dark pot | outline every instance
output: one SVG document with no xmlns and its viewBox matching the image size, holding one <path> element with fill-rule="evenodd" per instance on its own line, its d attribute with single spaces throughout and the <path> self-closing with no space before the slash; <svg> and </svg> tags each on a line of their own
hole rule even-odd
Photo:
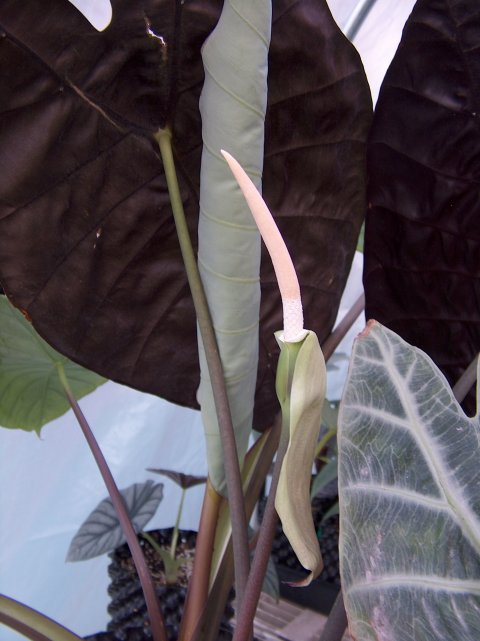
<svg viewBox="0 0 480 641">
<path fill-rule="evenodd" d="M 116 641 L 150 641 L 152 638 L 146 606 L 139 580 L 127 544 L 124 544 L 110 554 L 111 562 L 108 569 L 111 582 L 108 590 L 111 600 L 108 610 L 111 620 L 107 628 L 107 634 L 113 635 L 113 637 L 98 637 L 98 641 L 108 641 L 112 638 Z M 155 588 L 161 605 L 169 641 L 177 641 L 191 569 L 191 564 L 181 570 L 178 583 L 171 585 L 166 584 L 162 561 L 152 547 L 143 537 L 139 536 L 139 541 L 142 547 L 155 584 Z M 177 556 L 193 557 L 196 539 L 196 532 L 188 531 L 180 531 L 177 549 Z M 149 533 L 160 546 L 168 548 L 171 539 L 172 528 L 163 530 L 157 530 Z M 233 615 L 233 607 L 228 603 L 224 616 L 219 640 L 231 638 L 228 621 Z"/>
</svg>

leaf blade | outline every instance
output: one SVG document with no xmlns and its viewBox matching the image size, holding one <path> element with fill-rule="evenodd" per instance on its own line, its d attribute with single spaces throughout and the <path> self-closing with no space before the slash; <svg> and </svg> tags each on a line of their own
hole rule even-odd
<svg viewBox="0 0 480 641">
<path fill-rule="evenodd" d="M 342 583 L 352 632 L 364 640 L 387 638 L 391 641 L 410 638 L 435 639 L 474 639 L 480 620 L 480 510 L 476 489 L 480 476 L 474 461 L 479 449 L 479 420 L 467 418 L 455 400 L 448 384 L 429 357 L 377 323 L 371 322 L 355 345 L 339 419 L 339 474 Z M 410 608 L 409 621 L 405 622 L 404 608 Z M 475 609 L 467 614 L 466 605 Z M 439 635 L 439 620 L 444 625 Z"/>
<path fill-rule="evenodd" d="M 108 497 L 100 502 L 83 523 L 71 541 L 66 559 L 68 561 L 80 561 L 90 559 L 111 551 L 126 541 L 125 537 L 111 499 Z M 147 480 L 146 482 L 134 484 L 121 491 L 134 528 L 137 533 L 142 530 L 155 513 L 163 497 L 163 484 Z"/>
</svg>

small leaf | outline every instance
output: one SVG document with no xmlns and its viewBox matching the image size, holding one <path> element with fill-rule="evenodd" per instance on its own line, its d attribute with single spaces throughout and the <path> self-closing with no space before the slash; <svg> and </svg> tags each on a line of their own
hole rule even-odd
<svg viewBox="0 0 480 641">
<path fill-rule="evenodd" d="M 71 542 L 66 559 L 68 561 L 78 561 L 90 559 L 111 551 L 120 545 L 126 540 L 117 515 L 110 498 L 103 499 L 82 525 Z M 140 532 L 154 515 L 163 497 L 163 483 L 155 484 L 151 479 L 145 482 L 134 484 L 121 491 L 125 503 L 136 532 Z"/>
<path fill-rule="evenodd" d="M 311 498 L 313 498 L 319 494 L 330 482 L 337 478 L 338 474 L 338 464 L 336 458 L 332 458 L 327 464 L 323 466 L 319 473 L 316 476 L 313 482 L 311 490 Z"/>
<path fill-rule="evenodd" d="M 339 514 L 339 501 L 338 501 L 333 505 L 331 506 L 323 516 L 321 520 L 321 523 L 323 523 L 331 517 L 336 515 Z"/>
<path fill-rule="evenodd" d="M 188 475 L 180 472 L 176 472 L 171 470 L 152 468 L 147 468 L 147 471 L 154 473 L 160 474 L 167 477 L 178 485 L 183 489 L 187 489 L 204 483 L 207 481 L 207 477 L 201 476 Z"/>
<path fill-rule="evenodd" d="M 351 635 L 363 641 L 477 641 L 480 629 L 480 476 L 479 415 L 468 419 L 455 399 L 446 379 L 427 355 L 378 323 L 371 321 L 355 343 L 339 417 L 339 470 L 341 579 Z"/>
<path fill-rule="evenodd" d="M 311 571 L 309 576 L 297 585 L 307 585 L 322 571 L 323 563 L 311 513 L 310 491 L 311 472 L 325 394 L 326 372 L 324 358 L 315 333 L 309 331 L 298 352 L 295 363 L 289 401 L 290 437 L 288 448 L 283 461 L 275 503 L 285 533 L 301 564 Z M 286 343 L 282 350 L 279 363 L 280 381 L 285 378 L 282 374 L 284 363 L 282 357 L 290 348 Z M 285 412 L 285 401 L 282 397 L 284 391 L 279 388 L 279 399 Z"/>
<path fill-rule="evenodd" d="M 74 396 L 77 400 L 88 394 L 105 382 L 104 378 L 70 361 L 47 344 L 37 333 L 21 312 L 13 308 L 5 296 L 0 296 L 0 426 L 39 432 L 45 424 L 67 412 L 71 408 L 58 375 L 58 366 L 62 365 Z"/>
<path fill-rule="evenodd" d="M 262 588 L 262 592 L 268 595 L 278 602 L 280 595 L 280 583 L 278 574 L 276 566 L 272 556 L 270 556 L 268 561 L 266 573 L 263 581 Z"/>
</svg>

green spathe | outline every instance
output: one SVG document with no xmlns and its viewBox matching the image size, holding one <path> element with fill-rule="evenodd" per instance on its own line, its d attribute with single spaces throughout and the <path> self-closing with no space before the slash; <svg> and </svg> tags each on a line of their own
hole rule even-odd
<svg viewBox="0 0 480 641">
<path fill-rule="evenodd" d="M 352 637 L 368 641 L 478 641 L 480 626 L 480 474 L 479 417 L 468 418 L 455 399 L 446 379 L 429 357 L 377 322 L 370 321 L 366 330 L 356 339 L 339 416 L 338 444 L 339 450 L 340 544 L 342 586 Z"/>
<path fill-rule="evenodd" d="M 310 497 L 311 470 L 315 454 L 315 447 L 320 426 L 322 409 L 325 396 L 326 376 L 325 361 L 316 334 L 309 330 L 306 337 L 300 343 L 283 343 L 280 337 L 281 333 L 276 334 L 281 350 L 277 373 L 277 393 L 282 409 L 282 430 L 288 429 L 289 440 L 280 474 L 275 506 L 281 520 L 283 529 L 300 562 L 310 573 L 300 585 L 307 585 L 322 571 L 323 563 L 312 517 Z"/>
<path fill-rule="evenodd" d="M 0 296 L 0 426 L 39 432 L 45 424 L 65 413 L 70 407 L 58 374 L 60 367 L 64 371 L 76 400 L 88 394 L 105 382 L 104 378 L 76 364 L 57 352 L 44 341 L 22 314 L 11 305 L 5 296 Z"/>
</svg>

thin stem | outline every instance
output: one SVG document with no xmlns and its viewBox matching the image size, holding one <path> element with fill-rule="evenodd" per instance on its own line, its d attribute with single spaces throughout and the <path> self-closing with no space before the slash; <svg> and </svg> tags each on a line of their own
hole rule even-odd
<svg viewBox="0 0 480 641">
<path fill-rule="evenodd" d="M 320 641 L 341 641 L 343 637 L 348 624 L 346 612 L 344 604 L 342 592 L 340 591 L 336 599 L 326 622 L 324 629 L 320 638 Z"/>
<path fill-rule="evenodd" d="M 352 306 L 344 317 L 327 338 L 322 345 L 322 351 L 326 362 L 329 359 L 336 349 L 343 338 L 364 309 L 365 307 L 365 296 L 363 292 Z"/>
<path fill-rule="evenodd" d="M 359 0 L 356 6 L 353 10 L 346 23 L 343 28 L 346 37 L 353 41 L 372 8 L 376 2 L 376 0 Z"/>
<path fill-rule="evenodd" d="M 6 625 L 20 633 L 33 641 L 81 641 L 81 638 L 76 635 L 63 626 L 46 616 L 26 605 L 4 595 L 0 595 L 0 623 Z"/>
<path fill-rule="evenodd" d="M 185 641 L 189 641 L 192 637 L 196 628 L 199 624 L 208 599 L 210 574 L 212 562 L 215 536 L 220 508 L 223 498 L 215 489 L 208 479 L 205 492 L 196 544 L 196 548 L 192 575 L 189 583 L 180 632 L 179 639 Z"/>
<path fill-rule="evenodd" d="M 204 346 L 217 416 L 224 459 L 226 483 L 231 512 L 235 571 L 235 587 L 238 601 L 242 602 L 250 566 L 247 522 L 242 489 L 241 476 L 234 431 L 225 383 L 223 370 L 209 309 L 191 242 L 186 221 L 175 169 L 171 141 L 171 132 L 167 129 L 162 129 L 155 134 L 161 153 L 178 237 L 198 322 L 199 329 Z"/>
<path fill-rule="evenodd" d="M 252 624 L 258 604 L 275 534 L 278 518 L 275 508 L 275 499 L 282 463 L 288 446 L 289 438 L 288 430 L 283 429 L 283 426 L 273 471 L 271 485 L 266 504 L 251 570 L 247 583 L 244 601 L 238 609 L 237 622 L 232 641 L 248 641 L 252 632 Z"/>
<path fill-rule="evenodd" d="M 464 399 L 477 379 L 477 368 L 479 355 L 477 354 L 458 380 L 454 386 L 452 391 L 457 401 L 461 403 Z"/>
<path fill-rule="evenodd" d="M 182 488 L 181 498 L 173 531 L 172 535 L 172 539 L 170 548 L 170 552 L 172 559 L 175 559 L 176 554 L 176 550 L 179 533 L 179 529 L 180 521 L 183 509 L 184 501 L 186 493 L 186 489 Z"/>
<path fill-rule="evenodd" d="M 101 450 L 88 423 L 71 391 L 62 363 L 57 363 L 58 376 L 74 413 L 90 448 L 106 486 L 128 544 L 139 578 L 145 598 L 147 609 L 151 624 L 152 634 L 155 641 L 167 641 L 165 626 L 152 579 L 124 502 Z"/>
</svg>

